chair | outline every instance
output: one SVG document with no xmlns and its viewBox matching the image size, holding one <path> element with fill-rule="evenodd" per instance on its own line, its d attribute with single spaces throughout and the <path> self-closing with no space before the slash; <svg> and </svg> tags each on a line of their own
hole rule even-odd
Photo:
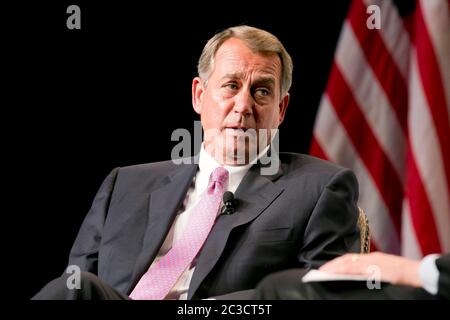
<svg viewBox="0 0 450 320">
<path fill-rule="evenodd" d="M 360 231 L 361 250 L 360 248 L 361 253 L 369 253 L 370 251 L 370 235 L 369 222 L 367 216 L 364 211 L 361 207 L 358 207 L 359 211 L 358 224 Z"/>
</svg>

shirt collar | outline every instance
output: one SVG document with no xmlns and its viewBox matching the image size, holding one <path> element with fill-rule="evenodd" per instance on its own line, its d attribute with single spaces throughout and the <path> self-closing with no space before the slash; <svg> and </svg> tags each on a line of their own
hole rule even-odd
<svg viewBox="0 0 450 320">
<path fill-rule="evenodd" d="M 204 148 L 204 144 L 202 143 L 199 156 L 199 171 L 197 177 L 197 187 L 201 190 L 205 190 L 209 181 L 209 177 L 214 169 L 221 166 Z M 269 149 L 269 144 L 258 156 L 258 157 L 248 164 L 239 166 L 232 166 L 222 165 L 229 173 L 229 178 L 228 191 L 235 192 L 241 181 L 252 165 L 258 161 Z"/>
</svg>

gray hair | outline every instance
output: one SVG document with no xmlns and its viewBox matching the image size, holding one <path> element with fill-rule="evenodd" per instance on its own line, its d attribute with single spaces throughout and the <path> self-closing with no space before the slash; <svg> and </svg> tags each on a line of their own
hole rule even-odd
<svg viewBox="0 0 450 320">
<path fill-rule="evenodd" d="M 236 38 L 245 42 L 253 52 L 262 53 L 275 53 L 279 56 L 282 65 L 281 76 L 281 92 L 282 96 L 288 93 L 291 86 L 293 65 L 292 60 L 290 56 L 279 39 L 272 34 L 264 30 L 244 25 L 233 27 L 224 30 L 216 34 L 208 41 L 203 50 L 198 63 L 198 74 L 205 86 L 214 67 L 214 61 L 215 55 L 220 46 L 227 40 L 231 38 Z"/>
</svg>

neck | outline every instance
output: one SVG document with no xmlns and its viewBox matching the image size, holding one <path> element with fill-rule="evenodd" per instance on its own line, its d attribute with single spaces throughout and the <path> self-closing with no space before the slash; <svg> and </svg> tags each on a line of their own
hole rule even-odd
<svg viewBox="0 0 450 320">
<path fill-rule="evenodd" d="M 269 144 L 264 148 L 257 154 L 256 149 L 252 152 L 248 152 L 247 150 L 234 150 L 230 152 L 224 151 L 220 148 L 215 148 L 214 145 L 205 145 L 204 143 L 203 147 L 206 152 L 210 156 L 218 163 L 223 166 L 244 166 L 255 163 L 262 155 L 266 153 L 269 148 Z"/>
</svg>

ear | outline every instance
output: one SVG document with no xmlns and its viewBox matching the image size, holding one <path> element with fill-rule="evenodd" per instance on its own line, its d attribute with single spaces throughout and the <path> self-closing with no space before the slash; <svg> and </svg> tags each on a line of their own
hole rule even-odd
<svg viewBox="0 0 450 320">
<path fill-rule="evenodd" d="M 202 101 L 204 90 L 204 88 L 201 80 L 198 76 L 193 79 L 192 86 L 192 104 L 194 109 L 197 114 L 201 114 Z"/>
<path fill-rule="evenodd" d="M 289 102 L 290 96 L 288 92 L 282 99 L 279 104 L 279 125 L 283 122 L 286 112 Z"/>
</svg>

